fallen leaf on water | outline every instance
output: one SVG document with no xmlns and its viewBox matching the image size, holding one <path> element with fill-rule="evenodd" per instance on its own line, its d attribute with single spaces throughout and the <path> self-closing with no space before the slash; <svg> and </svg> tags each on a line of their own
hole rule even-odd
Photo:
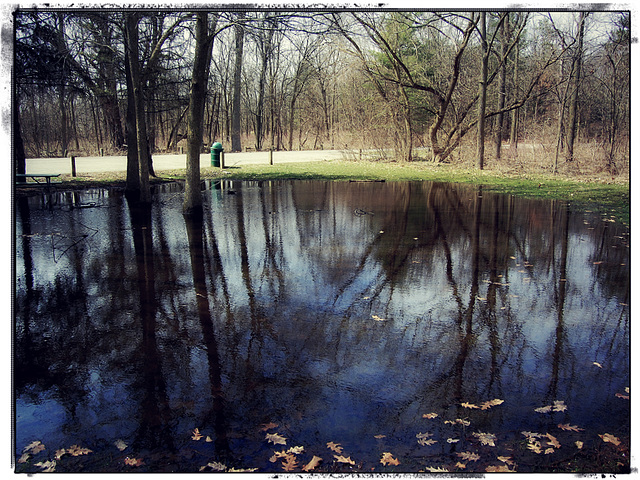
<svg viewBox="0 0 640 480">
<path fill-rule="evenodd" d="M 429 466 L 425 467 L 426 470 L 432 473 L 447 473 L 450 471 L 444 467 L 427 467 Z"/>
<path fill-rule="evenodd" d="M 561 447 L 561 445 L 558 441 L 557 438 L 552 435 L 548 433 L 547 432 L 546 436 L 548 439 L 548 445 L 552 446 L 557 449 Z"/>
<path fill-rule="evenodd" d="M 379 321 L 385 321 L 385 319 L 380 317 L 376 315 L 373 315 L 371 316 L 374 320 Z"/>
<path fill-rule="evenodd" d="M 541 434 L 535 432 L 525 431 L 520 432 L 526 437 L 529 439 L 533 439 L 537 438 L 541 436 Z"/>
<path fill-rule="evenodd" d="M 355 465 L 355 461 L 351 460 L 350 457 L 346 457 L 339 455 L 334 455 L 335 460 L 341 463 L 347 463 L 345 464 Z"/>
<path fill-rule="evenodd" d="M 499 473 L 503 472 L 508 473 L 513 473 L 516 471 L 514 470 L 510 470 L 508 466 L 506 465 L 500 465 L 498 466 L 487 466 L 485 470 L 486 472 L 493 473 L 491 472 Z"/>
<path fill-rule="evenodd" d="M 278 427 L 279 425 L 275 423 L 271 422 L 270 423 L 264 424 L 261 426 L 260 431 L 264 431 L 272 429 Z"/>
<path fill-rule="evenodd" d="M 209 468 L 214 471 L 223 471 L 227 470 L 227 466 L 218 462 L 213 461 L 215 462 L 211 462 L 204 466 L 200 467 L 199 471 L 202 471 L 207 468 Z"/>
<path fill-rule="evenodd" d="M 293 471 L 297 469 L 298 467 L 297 458 L 293 455 L 287 455 L 284 462 L 282 462 L 282 467 L 284 471 Z"/>
<path fill-rule="evenodd" d="M 32 442 L 23 449 L 23 452 L 28 452 L 34 455 L 45 449 L 45 446 L 41 442 L 36 440 Z"/>
<path fill-rule="evenodd" d="M 582 449 L 584 444 L 582 441 L 576 441 L 575 444 L 578 449 Z"/>
<path fill-rule="evenodd" d="M 564 403 L 564 401 L 560 401 L 556 400 L 555 402 L 554 400 L 553 411 L 556 412 L 560 412 L 565 411 L 567 410 L 567 406 Z"/>
<path fill-rule="evenodd" d="M 200 433 L 198 428 L 195 428 L 192 433 L 192 440 L 199 441 L 202 437 L 202 435 Z"/>
<path fill-rule="evenodd" d="M 67 449 L 67 451 L 70 455 L 75 456 L 85 455 L 93 452 L 90 449 L 81 447 L 77 445 L 73 445 Z"/>
<path fill-rule="evenodd" d="M 213 442 L 212 438 L 210 436 L 206 436 L 205 441 L 205 442 L 209 443 Z"/>
<path fill-rule="evenodd" d="M 544 452 L 545 455 L 549 454 L 554 453 L 555 450 L 553 448 L 549 447 L 550 448 L 547 448 Z"/>
<path fill-rule="evenodd" d="M 593 362 L 593 366 L 594 365 L 602 369 L 603 368 L 601 364 L 597 362 Z"/>
<path fill-rule="evenodd" d="M 530 439 L 527 448 L 531 450 L 535 453 L 539 454 L 543 452 L 539 441 Z"/>
<path fill-rule="evenodd" d="M 314 455 L 310 462 L 305 465 L 302 469 L 303 471 L 308 472 L 314 470 L 319 465 L 322 460 L 322 458 Z"/>
<path fill-rule="evenodd" d="M 619 393 L 617 393 L 614 395 L 618 398 L 620 398 L 628 400 L 630 399 L 630 396 Z"/>
<path fill-rule="evenodd" d="M 620 440 L 616 437 L 611 434 L 606 433 L 603 435 L 599 434 L 599 436 L 603 441 L 607 442 L 612 443 L 617 446 L 620 444 Z"/>
<path fill-rule="evenodd" d="M 535 412 L 540 413 L 549 413 L 551 412 L 553 407 L 550 405 L 546 405 L 548 406 L 541 407 L 534 409 Z"/>
<path fill-rule="evenodd" d="M 455 467 L 461 469 L 466 469 L 466 464 L 465 464 L 461 462 L 456 462 Z"/>
<path fill-rule="evenodd" d="M 327 443 L 327 447 L 333 451 L 339 454 L 341 454 L 343 450 L 341 444 L 332 442 L 328 442 L 330 443 Z"/>
<path fill-rule="evenodd" d="M 495 435 L 490 433 L 475 432 L 471 434 L 476 437 L 483 445 L 494 446 L 495 446 L 496 437 Z"/>
<path fill-rule="evenodd" d="M 427 413 L 422 415 L 423 418 L 432 419 L 438 417 L 438 414 L 436 413 Z"/>
<path fill-rule="evenodd" d="M 399 460 L 393 457 L 393 455 L 389 452 L 383 452 L 382 457 L 380 461 L 383 465 L 396 465 L 396 466 L 400 464 Z"/>
<path fill-rule="evenodd" d="M 304 452 L 304 446 L 295 446 L 288 449 L 287 453 L 291 453 L 295 455 L 298 455 Z"/>
<path fill-rule="evenodd" d="M 134 458 L 127 457 L 124 459 L 124 463 L 129 466 L 139 467 L 140 466 L 144 464 L 143 460 Z"/>
<path fill-rule="evenodd" d="M 504 403 L 504 400 L 498 399 L 494 399 L 489 401 L 485 402 L 481 405 L 481 410 L 486 410 L 494 406 L 500 405 L 500 404 Z"/>
<path fill-rule="evenodd" d="M 281 436 L 280 435 L 276 433 L 271 434 L 267 433 L 265 439 L 275 444 L 279 444 L 286 445 L 286 438 Z"/>
<path fill-rule="evenodd" d="M 568 431 L 572 431 L 577 432 L 585 430 L 579 427 L 566 424 L 558 424 L 558 427 L 563 430 Z"/>
<path fill-rule="evenodd" d="M 39 462 L 34 465 L 41 468 L 43 473 L 50 473 L 55 471 L 56 462 L 54 461 L 47 461 L 43 462 Z"/>
<path fill-rule="evenodd" d="M 467 461 L 478 461 L 481 457 L 477 454 L 472 452 L 457 452 L 456 455 Z"/>
<path fill-rule="evenodd" d="M 61 460 L 62 457 L 67 453 L 66 449 L 62 448 L 64 449 L 60 449 L 55 452 L 54 457 L 57 461 Z"/>
<path fill-rule="evenodd" d="M 128 447 L 128 446 L 123 440 L 119 439 L 115 441 L 114 444 L 118 450 L 122 451 Z"/>
<path fill-rule="evenodd" d="M 514 463 L 511 457 L 502 456 L 498 456 L 497 459 L 502 462 L 511 465 L 515 464 Z"/>
<path fill-rule="evenodd" d="M 466 402 L 462 402 L 464 403 L 461 403 L 461 406 L 465 408 L 473 409 L 477 409 L 479 408 L 477 405 Z"/>
<path fill-rule="evenodd" d="M 26 463 L 31 456 L 29 453 L 24 453 L 18 460 L 17 462 L 20 463 Z"/>
<path fill-rule="evenodd" d="M 447 443 L 455 443 L 459 442 L 459 439 L 448 438 L 447 441 Z"/>
<path fill-rule="evenodd" d="M 245 468 L 247 469 L 239 468 L 235 468 L 233 467 L 228 470 L 229 473 L 252 473 L 258 470 L 258 468 Z"/>
</svg>

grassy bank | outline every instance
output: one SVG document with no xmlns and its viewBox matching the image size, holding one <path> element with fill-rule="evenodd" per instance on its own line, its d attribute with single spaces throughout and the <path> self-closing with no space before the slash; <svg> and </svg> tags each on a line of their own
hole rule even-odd
<svg viewBox="0 0 640 480">
<path fill-rule="evenodd" d="M 220 178 L 232 180 L 269 180 L 312 179 L 338 181 L 355 180 L 416 181 L 422 180 L 483 185 L 486 191 L 516 195 L 525 197 L 564 200 L 572 202 L 576 207 L 590 209 L 616 218 L 627 225 L 630 221 L 630 188 L 628 179 L 603 175 L 599 176 L 510 173 L 489 169 L 482 171 L 457 165 L 437 164 L 430 162 L 416 162 L 401 164 L 390 162 L 375 162 L 337 160 L 331 161 L 300 163 L 284 163 L 272 165 L 249 165 L 222 169 L 210 167 L 201 169 L 201 178 Z M 125 172 L 106 173 L 76 177 L 62 176 L 63 185 L 73 188 L 95 186 L 124 186 Z M 184 169 L 158 172 L 155 182 L 183 180 L 185 173 Z"/>
</svg>

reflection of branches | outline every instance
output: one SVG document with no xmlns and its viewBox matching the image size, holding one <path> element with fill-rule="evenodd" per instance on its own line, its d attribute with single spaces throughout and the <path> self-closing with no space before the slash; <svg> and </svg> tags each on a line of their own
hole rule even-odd
<svg viewBox="0 0 640 480">
<path fill-rule="evenodd" d="M 67 239 L 72 238 L 77 238 L 77 235 L 73 236 L 69 236 L 58 233 L 51 233 L 51 239 L 52 253 L 55 264 L 71 249 L 87 239 L 92 237 L 97 234 L 99 230 L 94 228 L 89 227 L 83 224 L 77 219 L 73 222 L 93 232 L 89 234 L 84 234 L 80 235 L 78 239 L 74 241 L 64 249 L 60 255 L 56 257 L 56 250 L 61 242 Z M 56 242 L 54 239 L 56 237 L 60 238 L 60 240 Z"/>
</svg>

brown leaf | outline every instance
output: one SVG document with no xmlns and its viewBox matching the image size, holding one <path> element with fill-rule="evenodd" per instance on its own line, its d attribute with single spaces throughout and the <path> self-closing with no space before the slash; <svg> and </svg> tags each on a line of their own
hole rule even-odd
<svg viewBox="0 0 640 480">
<path fill-rule="evenodd" d="M 558 441 L 557 438 L 552 435 L 548 433 L 545 436 L 549 439 L 548 444 L 549 445 L 557 449 L 561 447 L 561 445 Z"/>
<path fill-rule="evenodd" d="M 139 467 L 140 466 L 144 464 L 143 460 L 141 459 L 131 458 L 127 457 L 124 459 L 124 463 L 129 466 Z"/>
<path fill-rule="evenodd" d="M 341 444 L 336 443 L 332 442 L 328 442 L 330 443 L 327 443 L 327 447 L 333 451 L 339 454 L 341 454 L 343 450 Z"/>
<path fill-rule="evenodd" d="M 282 467 L 284 471 L 293 471 L 297 469 L 298 468 L 297 459 L 295 455 L 289 454 L 285 457 L 285 462 L 282 462 Z"/>
<path fill-rule="evenodd" d="M 620 398 L 628 400 L 630 399 L 630 396 L 619 393 L 617 393 L 614 395 L 618 398 Z"/>
<path fill-rule="evenodd" d="M 200 433 L 198 428 L 195 428 L 192 433 L 192 440 L 198 441 L 199 440 L 203 437 L 202 436 Z"/>
<path fill-rule="evenodd" d="M 456 455 L 467 461 L 476 461 L 480 459 L 480 457 L 478 454 L 471 452 L 457 452 Z"/>
<path fill-rule="evenodd" d="M 585 430 L 579 427 L 566 424 L 558 424 L 558 427 L 563 430 L 568 431 L 572 431 L 577 432 Z"/>
<path fill-rule="evenodd" d="M 473 409 L 477 409 L 479 408 L 477 405 L 466 402 L 461 403 L 461 405 L 465 408 Z"/>
<path fill-rule="evenodd" d="M 432 419 L 438 417 L 438 414 L 436 413 L 427 413 L 422 415 L 423 418 Z"/>
<path fill-rule="evenodd" d="M 50 473 L 55 471 L 56 462 L 54 461 L 47 461 L 43 462 L 39 462 L 34 465 L 37 466 L 41 468 L 43 473 Z"/>
<path fill-rule="evenodd" d="M 495 435 L 490 433 L 475 432 L 471 434 L 476 437 L 483 445 L 494 446 L 495 446 L 496 437 Z"/>
<path fill-rule="evenodd" d="M 607 442 L 612 443 L 617 446 L 620 445 L 620 440 L 616 437 L 611 434 L 606 433 L 603 435 L 598 434 L 600 435 L 599 436 L 603 441 Z"/>
<path fill-rule="evenodd" d="M 310 462 L 303 467 L 302 470 L 306 472 L 308 472 L 314 470 L 319 465 L 322 460 L 322 458 L 314 455 Z"/>
<path fill-rule="evenodd" d="M 45 446 L 39 441 L 37 440 L 32 442 L 23 449 L 23 452 L 28 452 L 34 455 L 45 449 Z"/>
<path fill-rule="evenodd" d="M 265 439 L 275 444 L 279 444 L 286 445 L 286 438 L 281 436 L 280 435 L 276 433 L 271 434 L 267 433 Z"/>
<path fill-rule="evenodd" d="M 510 470 L 508 466 L 506 465 L 501 465 L 499 466 L 487 466 L 485 470 L 487 472 L 494 472 L 498 473 L 499 472 L 512 473 L 516 471 L 514 470 Z"/>
<path fill-rule="evenodd" d="M 18 460 L 17 462 L 20 463 L 26 463 L 31 456 L 29 453 L 24 453 Z"/>
<path fill-rule="evenodd" d="M 355 465 L 355 461 L 351 460 L 350 457 L 345 457 L 340 455 L 334 455 L 335 460 L 341 463 L 345 463 L 353 465 Z"/>
<path fill-rule="evenodd" d="M 513 465 L 514 463 L 511 457 L 502 456 L 498 456 L 497 459 L 500 461 L 509 465 Z"/>
<path fill-rule="evenodd" d="M 270 423 L 264 424 L 261 426 L 260 431 L 264 431 L 272 429 L 278 427 L 279 425 L 275 423 L 271 422 Z"/>
<path fill-rule="evenodd" d="M 389 452 L 383 452 L 382 457 L 380 461 L 383 465 L 396 465 L 396 466 L 400 464 L 399 460 L 393 457 L 393 455 Z"/>
<path fill-rule="evenodd" d="M 484 410 L 488 409 L 494 406 L 500 405 L 500 404 L 504 403 L 504 400 L 498 399 L 495 399 L 485 402 L 481 405 L 481 409 Z"/>
<path fill-rule="evenodd" d="M 81 447 L 77 445 L 73 445 L 67 449 L 67 451 L 70 455 L 75 456 L 85 455 L 93 452 L 90 449 Z"/>
</svg>

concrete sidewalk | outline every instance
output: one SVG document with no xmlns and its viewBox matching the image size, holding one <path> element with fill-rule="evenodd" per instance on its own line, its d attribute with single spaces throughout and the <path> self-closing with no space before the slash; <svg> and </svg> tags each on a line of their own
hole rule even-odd
<svg viewBox="0 0 640 480">
<path fill-rule="evenodd" d="M 127 156 L 97 156 L 95 157 L 76 157 L 75 161 L 77 174 L 121 171 L 126 171 Z M 318 151 L 273 151 L 273 163 L 310 162 L 332 160 L 345 158 L 349 155 L 349 151 L 331 150 L 322 150 Z M 26 172 L 34 174 L 71 174 L 71 158 L 36 158 L 26 160 Z M 270 164 L 270 152 L 250 152 L 224 153 L 225 167 L 230 167 L 254 164 Z M 156 172 L 164 170 L 181 169 L 186 168 L 186 154 L 153 154 L 153 165 Z M 211 153 L 201 154 L 200 161 L 201 168 L 211 166 Z"/>
</svg>

